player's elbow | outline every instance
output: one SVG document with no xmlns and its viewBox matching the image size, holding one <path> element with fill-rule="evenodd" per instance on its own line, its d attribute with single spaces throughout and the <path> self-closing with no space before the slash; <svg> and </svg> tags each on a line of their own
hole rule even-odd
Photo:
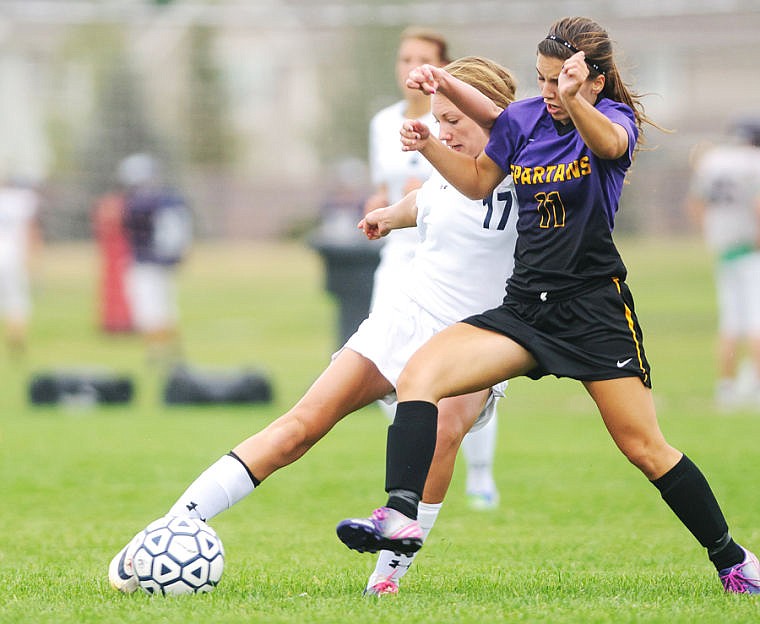
<svg viewBox="0 0 760 624">
<path fill-rule="evenodd" d="M 604 160 L 615 160 L 622 157 L 627 152 L 627 144 L 621 144 L 617 142 L 611 142 L 599 147 L 595 152 L 598 157 Z"/>
<path fill-rule="evenodd" d="M 472 200 L 477 201 L 490 196 L 493 191 L 505 176 L 504 172 L 487 156 L 482 152 L 478 157 L 473 160 L 471 165 L 461 177 L 461 184 L 458 188 L 462 194 Z"/>
<path fill-rule="evenodd" d="M 482 194 L 478 191 L 473 191 L 469 192 L 463 193 L 468 199 L 475 201 L 483 199 L 486 195 Z"/>
<path fill-rule="evenodd" d="M 463 191 L 463 194 L 469 199 L 475 201 L 481 200 L 487 197 L 492 193 L 492 189 L 478 185 L 466 191 Z"/>
<path fill-rule="evenodd" d="M 628 143 L 629 141 L 627 133 L 619 126 L 614 126 L 614 131 L 606 135 L 604 140 L 598 141 L 592 150 L 599 158 L 607 160 L 614 160 L 622 157 L 628 150 Z"/>
<path fill-rule="evenodd" d="M 476 201 L 490 196 L 496 186 L 483 176 L 476 173 L 459 188 L 460 192 L 469 199 Z"/>
</svg>

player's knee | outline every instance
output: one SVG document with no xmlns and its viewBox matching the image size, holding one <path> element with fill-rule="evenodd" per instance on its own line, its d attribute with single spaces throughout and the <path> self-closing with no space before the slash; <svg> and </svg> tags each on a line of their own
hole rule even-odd
<svg viewBox="0 0 760 624">
<path fill-rule="evenodd" d="M 455 409 L 451 409 L 451 403 L 444 402 L 442 408 L 439 404 L 439 410 L 437 436 L 438 440 L 445 440 L 448 445 L 459 447 L 463 438 L 471 426 L 473 421 L 468 418 L 464 418 L 462 415 L 467 413 L 468 409 L 457 405 Z"/>
<path fill-rule="evenodd" d="M 396 388 L 399 400 L 426 400 L 437 403 L 442 397 L 440 390 L 437 386 L 437 381 L 439 376 L 433 366 L 427 366 L 415 365 L 412 361 L 403 370 L 397 382 Z"/>
<path fill-rule="evenodd" d="M 269 443 L 281 458 L 280 463 L 286 465 L 297 459 L 316 443 L 315 437 L 311 432 L 307 422 L 296 414 L 290 413 L 278 420 L 272 428 L 271 437 Z"/>
<path fill-rule="evenodd" d="M 661 461 L 660 445 L 654 444 L 642 439 L 636 439 L 620 445 L 620 448 L 628 460 L 649 478 L 657 474 Z"/>
<path fill-rule="evenodd" d="M 456 422 L 438 420 L 438 424 L 436 446 L 436 451 L 447 452 L 456 452 L 460 445 L 465 432 L 462 429 Z"/>
</svg>

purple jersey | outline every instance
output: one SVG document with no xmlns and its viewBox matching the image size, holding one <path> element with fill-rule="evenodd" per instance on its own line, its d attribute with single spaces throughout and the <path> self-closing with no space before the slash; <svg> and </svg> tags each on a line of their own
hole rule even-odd
<svg viewBox="0 0 760 624">
<path fill-rule="evenodd" d="M 180 262 L 191 239 L 190 212 L 183 199 L 175 190 L 167 189 L 144 188 L 132 191 L 126 196 L 124 224 L 134 259 L 139 262 L 152 263 L 169 266 Z"/>
<path fill-rule="evenodd" d="M 515 270 L 508 283 L 508 294 L 527 300 L 564 298 L 598 283 L 603 278 L 626 278 L 626 269 L 612 239 L 612 230 L 625 175 L 631 163 L 638 132 L 633 113 L 628 106 L 606 98 L 597 100 L 596 109 L 627 130 L 629 138 L 628 152 L 616 160 L 601 160 L 588 148 L 572 124 L 562 125 L 551 119 L 540 96 L 511 103 L 496 120 L 484 152 L 502 169 L 513 176 L 519 204 L 518 237 L 515 253 Z"/>
</svg>

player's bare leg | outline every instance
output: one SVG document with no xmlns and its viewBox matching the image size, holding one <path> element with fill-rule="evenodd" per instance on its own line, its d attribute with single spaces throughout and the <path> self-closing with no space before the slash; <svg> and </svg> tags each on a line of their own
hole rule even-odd
<svg viewBox="0 0 760 624">
<path fill-rule="evenodd" d="M 457 453 L 464 437 L 482 412 L 491 390 L 485 390 L 480 392 L 462 396 L 443 399 L 439 405 L 439 415 L 436 447 L 417 516 L 424 542 L 436 521 L 453 474 Z M 397 554 L 389 550 L 383 550 L 378 553 L 375 569 L 368 579 L 364 594 L 378 596 L 398 593 L 400 579 L 404 576 L 411 566 L 415 557 L 414 553 L 407 555 Z"/>
<path fill-rule="evenodd" d="M 197 477 L 173 505 L 167 515 L 191 517 L 207 521 L 243 499 L 274 471 L 297 460 L 346 415 L 386 395 L 392 390 L 392 386 L 379 372 L 373 363 L 351 350 L 343 349 L 294 407 L 261 431 L 242 442 L 231 452 L 218 460 Z M 122 592 L 129 593 L 138 589 L 133 574 L 129 543 L 113 559 L 109 567 L 109 579 L 112 586 Z"/>
<path fill-rule="evenodd" d="M 732 538 L 720 507 L 705 477 L 691 460 L 666 442 L 658 425 L 651 390 L 644 385 L 638 377 L 625 378 L 583 383 L 596 403 L 606 426 L 616 444 L 628 459 L 644 473 L 659 491 L 664 501 L 704 548 L 717 571 L 725 590 L 732 593 L 760 593 L 760 564 L 754 554 L 737 544 Z"/>
<path fill-rule="evenodd" d="M 417 521 L 417 511 L 435 449 L 438 414 L 437 404 L 443 397 L 460 395 L 485 389 L 514 376 L 525 373 L 537 364 L 530 353 L 514 341 L 500 334 L 463 323 L 456 323 L 435 335 L 418 350 L 408 362 L 397 383 L 399 402 L 393 425 L 389 428 L 386 482 L 386 490 L 389 495 L 387 504 L 375 510 L 370 518 L 351 518 L 340 522 L 336 529 L 338 536 L 348 547 L 361 552 L 374 552 L 384 549 L 407 555 L 415 552 L 422 546 L 422 532 Z"/>
</svg>

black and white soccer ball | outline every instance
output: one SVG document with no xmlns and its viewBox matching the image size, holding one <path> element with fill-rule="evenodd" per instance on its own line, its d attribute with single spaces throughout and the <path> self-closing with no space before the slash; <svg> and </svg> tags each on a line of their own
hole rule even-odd
<svg viewBox="0 0 760 624">
<path fill-rule="evenodd" d="M 176 595 L 211 592 L 219 582 L 223 572 L 225 558 L 223 544 L 215 531 L 203 521 L 192 518 L 166 516 L 151 523 L 135 538 L 131 547 L 134 573 L 142 590 L 149 594 Z"/>
</svg>

